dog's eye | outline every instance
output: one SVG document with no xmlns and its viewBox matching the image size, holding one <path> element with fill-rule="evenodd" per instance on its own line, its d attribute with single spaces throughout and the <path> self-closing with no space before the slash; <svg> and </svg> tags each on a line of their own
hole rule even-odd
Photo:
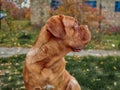
<svg viewBox="0 0 120 90">
<path fill-rule="evenodd" d="M 75 27 L 73 26 L 70 28 L 75 29 Z"/>
<path fill-rule="evenodd" d="M 79 26 L 76 22 L 72 27 L 74 30 L 78 30 Z"/>
<path fill-rule="evenodd" d="M 77 20 L 75 20 L 73 25 L 72 28 L 73 30 L 78 31 L 79 29 L 79 25 Z"/>
</svg>

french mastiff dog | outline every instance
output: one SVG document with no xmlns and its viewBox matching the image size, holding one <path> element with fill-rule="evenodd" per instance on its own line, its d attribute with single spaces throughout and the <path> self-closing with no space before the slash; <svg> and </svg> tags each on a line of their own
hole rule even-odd
<svg viewBox="0 0 120 90">
<path fill-rule="evenodd" d="M 23 73 L 25 86 L 26 90 L 81 90 L 80 86 L 74 77 L 70 75 L 68 71 L 65 68 L 66 63 L 64 57 L 67 53 L 72 51 L 77 52 L 81 50 L 90 40 L 91 39 L 91 35 L 86 25 L 78 25 L 78 23 L 76 19 L 72 17 L 63 15 L 55 15 L 57 16 L 52 16 L 46 23 L 40 31 L 39 35 L 34 44 L 28 53 L 26 57 L 26 59 L 24 67 L 24 71 Z"/>
</svg>

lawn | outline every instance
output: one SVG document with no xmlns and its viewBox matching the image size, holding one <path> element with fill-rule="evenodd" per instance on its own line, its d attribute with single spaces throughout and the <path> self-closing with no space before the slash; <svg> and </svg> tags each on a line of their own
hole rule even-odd
<svg viewBox="0 0 120 90">
<path fill-rule="evenodd" d="M 10 31 L 4 32 L 6 31 L 0 31 L 0 47 L 31 47 L 31 46 L 34 42 L 34 41 L 38 34 L 38 32 L 36 29 L 35 31 L 31 30 L 13 30 L 15 31 Z"/>
<path fill-rule="evenodd" d="M 77 79 L 80 84 L 82 88 L 82 90 L 119 90 L 120 88 L 120 56 L 115 56 L 117 57 L 112 56 L 104 57 L 95 57 L 91 56 L 81 57 L 73 56 L 75 57 L 65 56 L 67 63 L 66 69 Z M 22 74 L 23 65 L 25 57 L 25 55 L 17 55 L 19 56 L 15 56 L 6 58 L 0 58 L 0 67 L 1 71 L 0 74 L 1 82 L 0 86 L 1 90 L 24 90 L 24 86 Z"/>
<path fill-rule="evenodd" d="M 120 34 L 116 34 L 115 36 L 115 34 L 111 35 L 106 35 L 104 34 L 100 36 L 100 40 L 96 38 L 97 39 L 92 39 L 90 43 L 84 48 L 88 49 L 96 49 L 109 50 L 120 50 Z"/>
<path fill-rule="evenodd" d="M 38 34 L 39 30 L 32 30 L 32 26 L 31 28 L 30 23 L 28 20 L 20 20 L 22 21 L 18 20 L 14 20 L 16 21 L 12 21 L 12 23 L 13 27 L 12 25 L 13 30 L 9 30 L 9 26 L 7 25 L 5 21 L 2 21 L 1 23 L 0 38 L 0 46 L 3 47 L 31 47 L 31 46 L 34 42 L 34 41 Z"/>
</svg>

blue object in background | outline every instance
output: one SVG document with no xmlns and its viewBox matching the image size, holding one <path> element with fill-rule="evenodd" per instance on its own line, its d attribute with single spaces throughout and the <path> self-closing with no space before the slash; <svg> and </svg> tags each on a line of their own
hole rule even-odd
<svg viewBox="0 0 120 90">
<path fill-rule="evenodd" d="M 1 10 L 0 11 L 0 20 L 8 16 L 7 15 L 7 14 Z"/>
<path fill-rule="evenodd" d="M 85 1 L 85 4 L 89 5 L 94 8 L 96 8 L 96 1 Z"/>
<path fill-rule="evenodd" d="M 62 0 L 51 0 L 51 9 L 52 7 L 55 11 L 61 4 Z"/>
<path fill-rule="evenodd" d="M 116 1 L 115 4 L 115 12 L 120 12 L 120 1 Z"/>
</svg>

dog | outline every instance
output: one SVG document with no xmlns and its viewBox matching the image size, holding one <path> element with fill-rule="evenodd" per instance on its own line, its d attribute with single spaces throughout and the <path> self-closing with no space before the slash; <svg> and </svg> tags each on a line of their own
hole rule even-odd
<svg viewBox="0 0 120 90">
<path fill-rule="evenodd" d="M 76 19 L 70 16 L 60 15 L 55 15 L 48 19 L 47 21 L 40 31 L 40 32 L 34 44 L 28 53 L 27 53 L 23 72 L 24 82 L 26 90 L 81 90 L 80 86 L 75 78 L 69 74 L 69 73 L 65 68 L 66 63 L 64 57 L 67 53 L 72 51 L 77 52 L 81 50 L 90 40 L 91 39 L 91 35 L 87 25 L 79 25 Z"/>
</svg>

